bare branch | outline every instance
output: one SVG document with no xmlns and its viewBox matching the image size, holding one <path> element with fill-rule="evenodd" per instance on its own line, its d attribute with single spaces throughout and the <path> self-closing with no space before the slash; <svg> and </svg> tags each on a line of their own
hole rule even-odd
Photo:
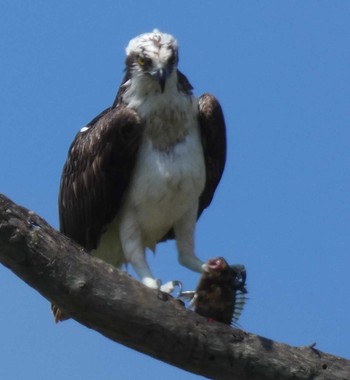
<svg viewBox="0 0 350 380">
<path fill-rule="evenodd" d="M 293 347 L 261 337 L 218 323 L 208 323 L 206 319 L 191 311 L 185 309 L 182 303 L 165 294 L 146 288 L 127 274 L 89 255 L 79 246 L 52 228 L 40 217 L 24 208 L 17 205 L 4 196 L 0 194 L 0 262 L 50 301 L 56 303 L 77 321 L 115 341 L 185 370 L 211 378 L 248 380 L 283 379 L 324 379 L 331 380 L 350 379 L 350 361 L 321 352 L 312 347 Z"/>
</svg>

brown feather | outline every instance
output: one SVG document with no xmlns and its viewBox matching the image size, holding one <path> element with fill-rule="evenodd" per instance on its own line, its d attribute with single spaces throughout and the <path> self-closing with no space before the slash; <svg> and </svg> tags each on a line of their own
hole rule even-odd
<svg viewBox="0 0 350 380">
<path fill-rule="evenodd" d="M 60 230 L 65 234 L 89 250 L 96 248 L 101 234 L 105 226 L 112 221 L 121 206 L 123 198 L 131 179 L 130 174 L 134 167 L 143 131 L 143 126 L 136 112 L 130 108 L 120 107 L 110 108 L 103 112 L 89 124 L 86 131 L 78 133 L 70 148 L 67 161 L 64 166 L 61 180 L 59 202 Z"/>
<path fill-rule="evenodd" d="M 226 131 L 224 117 L 220 104 L 214 96 L 209 94 L 203 94 L 199 99 L 199 118 L 206 169 L 206 182 L 204 190 L 200 197 L 198 216 L 199 217 L 205 208 L 209 207 L 224 170 L 226 158 Z"/>
</svg>

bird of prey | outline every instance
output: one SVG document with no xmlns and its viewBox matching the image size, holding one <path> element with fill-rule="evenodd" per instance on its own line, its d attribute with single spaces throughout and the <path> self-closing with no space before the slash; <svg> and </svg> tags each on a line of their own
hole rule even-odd
<svg viewBox="0 0 350 380">
<path fill-rule="evenodd" d="M 236 323 L 241 313 L 246 300 L 246 271 L 243 265 L 229 265 L 224 258 L 220 257 L 211 259 L 205 264 L 203 272 L 195 292 L 184 292 L 182 298 L 192 298 L 191 305 L 195 312 L 205 317 L 210 321 L 213 320 L 230 325 Z"/>
<path fill-rule="evenodd" d="M 211 202 L 223 172 L 226 158 L 226 145 L 225 124 L 221 106 L 214 96 L 206 93 L 198 98 L 193 95 L 192 87 L 187 78 L 178 69 L 178 44 L 173 36 L 155 30 L 136 37 L 130 41 L 126 49 L 125 75 L 113 104 L 80 130 L 70 147 L 61 178 L 59 200 L 60 230 L 94 255 L 115 266 L 130 263 L 143 284 L 149 287 L 169 292 L 173 290 L 174 281 L 160 286 L 160 282 L 152 273 L 145 257 L 146 248 L 155 249 L 157 243 L 170 239 L 176 239 L 179 263 L 195 272 L 201 272 L 203 263 L 196 255 L 194 237 L 197 219 Z"/>
</svg>

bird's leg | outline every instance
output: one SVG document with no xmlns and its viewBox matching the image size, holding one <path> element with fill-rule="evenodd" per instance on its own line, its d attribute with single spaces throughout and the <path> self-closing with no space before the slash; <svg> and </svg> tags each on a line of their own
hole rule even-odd
<svg viewBox="0 0 350 380">
<path fill-rule="evenodd" d="M 124 253 L 125 256 L 130 263 L 143 284 L 150 288 L 154 289 L 158 289 L 164 292 L 169 294 L 173 292 L 176 287 L 179 287 L 180 294 L 182 290 L 182 285 L 180 281 L 170 281 L 162 285 L 160 280 L 154 278 L 152 274 L 148 264 L 145 258 L 145 254 L 142 248 L 142 253 L 138 254 L 134 251 L 132 255 L 129 255 L 129 258 L 126 257 L 128 256 Z"/>
<path fill-rule="evenodd" d="M 167 293 L 172 293 L 177 286 L 182 292 L 182 284 L 178 281 L 170 281 L 162 285 L 160 280 L 155 278 L 154 277 L 146 260 L 145 254 L 145 250 L 142 243 L 141 232 L 138 226 L 135 222 L 136 218 L 130 212 L 129 214 L 125 214 L 121 220 L 119 229 L 121 245 L 126 262 L 130 263 L 143 284 L 150 288 L 160 290 Z"/>
<path fill-rule="evenodd" d="M 151 272 L 149 267 L 144 257 L 133 255 L 133 260 L 130 261 L 130 262 L 139 278 L 140 278 L 142 283 L 148 287 L 154 289 L 159 289 L 161 283 L 159 279 L 155 279 Z"/>
<path fill-rule="evenodd" d="M 155 289 L 160 289 L 160 280 L 155 279 L 145 258 L 145 253 L 143 247 L 139 246 L 131 251 L 124 249 L 124 254 L 125 258 L 131 265 L 143 284 L 150 288 Z"/>
<path fill-rule="evenodd" d="M 194 235 L 195 227 L 197 216 L 197 207 L 194 207 L 186 213 L 175 225 L 174 228 L 178 253 L 178 259 L 180 264 L 196 272 L 200 273 L 204 270 L 203 263 L 200 259 L 196 257 L 194 249 Z"/>
<path fill-rule="evenodd" d="M 120 222 L 119 232 L 121 245 L 126 262 L 130 263 L 143 284 L 154 289 L 159 289 L 160 285 L 160 281 L 154 278 L 145 257 L 145 251 L 142 242 L 140 229 L 135 221 L 136 219 L 132 212 L 124 214 Z"/>
</svg>

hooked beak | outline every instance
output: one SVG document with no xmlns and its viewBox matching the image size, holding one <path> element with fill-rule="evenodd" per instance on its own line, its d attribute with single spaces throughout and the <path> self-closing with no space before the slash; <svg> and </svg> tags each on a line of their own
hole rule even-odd
<svg viewBox="0 0 350 380">
<path fill-rule="evenodd" d="M 169 70 L 166 68 L 159 68 L 155 73 L 155 75 L 154 76 L 158 83 L 159 83 L 161 90 L 162 94 L 164 92 L 165 86 L 166 81 L 169 74 Z"/>
</svg>

